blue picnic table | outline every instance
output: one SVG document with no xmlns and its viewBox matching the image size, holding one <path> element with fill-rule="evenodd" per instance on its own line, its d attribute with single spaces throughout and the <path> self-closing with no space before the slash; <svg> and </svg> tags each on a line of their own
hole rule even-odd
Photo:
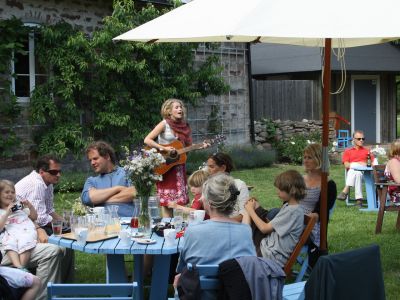
<svg viewBox="0 0 400 300">
<path fill-rule="evenodd" d="M 378 202 L 376 196 L 374 180 L 373 171 L 373 167 L 361 166 L 356 166 L 358 167 L 354 167 L 354 170 L 362 171 L 364 179 L 366 192 L 367 196 L 367 208 L 361 208 L 360 211 L 378 211 L 379 207 L 378 206 Z"/>
<path fill-rule="evenodd" d="M 151 239 L 155 239 L 157 243 L 146 245 L 139 244 L 133 240 L 127 245 L 123 245 L 118 237 L 97 242 L 86 243 L 86 246 L 81 246 L 74 240 L 57 237 L 53 235 L 49 237 L 49 243 L 57 245 L 90 254 L 102 254 L 106 255 L 106 283 L 127 283 L 127 278 L 125 270 L 124 255 L 133 255 L 134 259 L 134 268 L 133 272 L 134 280 L 138 283 L 139 293 L 139 299 L 143 299 L 143 266 L 144 254 L 154 256 L 154 261 L 151 284 L 150 299 L 152 300 L 167 299 L 168 281 L 171 258 L 172 255 L 178 253 L 179 241 L 178 239 L 176 245 L 171 246 L 165 245 L 164 238 L 153 233 Z"/>
</svg>

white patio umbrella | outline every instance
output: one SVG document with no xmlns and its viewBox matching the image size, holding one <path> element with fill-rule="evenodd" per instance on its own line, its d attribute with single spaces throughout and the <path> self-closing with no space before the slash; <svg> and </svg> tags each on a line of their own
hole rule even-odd
<svg viewBox="0 0 400 300">
<path fill-rule="evenodd" d="M 331 47 L 352 47 L 386 42 L 400 38 L 400 0 L 337 0 L 333 1 L 323 0 L 195 0 L 117 37 L 113 40 L 122 40 L 159 43 L 166 42 L 264 42 L 319 47 L 325 47 L 324 57 L 325 65 L 323 80 L 323 136 L 322 140 L 324 164 L 323 168 L 321 190 L 321 250 L 326 250 L 327 207 L 328 147 L 329 120 L 330 76 Z"/>
</svg>

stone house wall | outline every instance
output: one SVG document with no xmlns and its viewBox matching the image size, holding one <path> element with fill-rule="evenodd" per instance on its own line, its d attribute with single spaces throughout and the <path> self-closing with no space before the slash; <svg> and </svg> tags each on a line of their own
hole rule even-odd
<svg viewBox="0 0 400 300">
<path fill-rule="evenodd" d="M 227 144 L 238 144 L 250 142 L 249 125 L 249 102 L 248 79 L 248 67 L 245 44 L 237 43 L 238 44 L 226 43 L 215 49 L 211 50 L 201 45 L 195 52 L 196 61 L 201 62 L 205 60 L 207 56 L 213 53 L 219 56 L 222 68 L 221 75 L 231 87 L 228 94 L 220 96 L 209 96 L 205 99 L 199 99 L 199 105 L 188 107 L 188 118 L 193 130 L 194 141 L 198 141 L 218 133 L 222 133 L 228 137 Z M 62 21 L 79 26 L 85 33 L 89 34 L 102 25 L 103 17 L 112 13 L 112 1 L 102 0 L 75 0 L 71 1 L 61 0 L 0 0 L 0 19 L 6 19 L 15 16 L 25 23 L 43 24 Z M 32 162 L 37 158 L 37 153 L 32 149 L 36 148 L 32 138 L 35 127 L 28 123 L 27 103 L 21 103 L 23 110 L 22 114 L 15 126 L 15 130 L 22 142 L 20 147 L 16 151 L 14 156 L 10 158 L 0 158 L 0 178 L 9 178 L 13 180 L 17 180 L 26 174 L 31 169 Z M 65 170 L 87 169 L 87 165 L 81 161 L 74 163 L 75 159 L 71 157 L 63 161 Z M 0 119 L 0 135 L 8 129 L 2 125 Z"/>
</svg>

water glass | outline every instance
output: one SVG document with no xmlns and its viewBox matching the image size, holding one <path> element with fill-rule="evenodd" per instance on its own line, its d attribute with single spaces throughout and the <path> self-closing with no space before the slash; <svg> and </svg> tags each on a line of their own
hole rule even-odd
<svg viewBox="0 0 400 300">
<path fill-rule="evenodd" d="M 181 209 L 175 209 L 174 211 L 174 215 L 173 222 L 175 229 L 181 229 L 183 221 L 183 210 Z"/>
<path fill-rule="evenodd" d="M 149 213 L 152 223 L 152 228 L 154 225 L 154 220 L 160 217 L 159 200 L 159 198 L 155 196 L 150 196 L 148 202 L 148 207 Z"/>
</svg>

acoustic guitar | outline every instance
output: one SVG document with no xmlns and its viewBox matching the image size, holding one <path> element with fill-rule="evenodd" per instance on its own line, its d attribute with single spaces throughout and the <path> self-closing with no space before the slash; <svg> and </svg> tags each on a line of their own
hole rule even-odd
<svg viewBox="0 0 400 300">
<path fill-rule="evenodd" d="M 161 145 L 166 147 L 170 146 L 176 149 L 173 151 L 159 151 L 165 158 L 166 162 L 155 168 L 155 173 L 160 175 L 164 174 L 176 165 L 185 164 L 187 157 L 186 153 L 195 150 L 202 149 L 204 143 L 198 144 L 194 144 L 188 147 L 184 147 L 183 143 L 178 140 L 176 140 L 168 144 Z M 225 136 L 221 135 L 217 135 L 214 139 L 205 140 L 205 143 L 212 145 L 216 143 L 218 144 L 224 140 L 225 140 Z M 150 147 L 146 147 L 146 149 L 151 149 Z"/>
</svg>

